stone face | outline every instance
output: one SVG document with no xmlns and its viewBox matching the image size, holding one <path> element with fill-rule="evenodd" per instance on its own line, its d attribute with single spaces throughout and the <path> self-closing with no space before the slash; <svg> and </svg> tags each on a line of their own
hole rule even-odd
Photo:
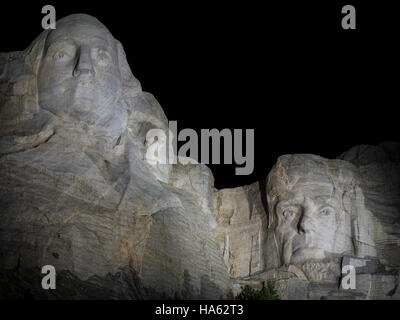
<svg viewBox="0 0 400 320">
<path fill-rule="evenodd" d="M 148 138 L 148 132 L 153 129 L 168 130 L 168 120 L 154 96 L 142 91 L 139 81 L 133 76 L 121 45 L 99 21 L 87 15 L 73 15 L 58 21 L 56 30 L 43 32 L 24 52 L 0 53 L 0 297 L 74 299 L 229 298 L 239 293 L 241 285 L 247 284 L 259 288 L 267 281 L 272 281 L 284 299 L 399 299 L 400 241 L 400 158 L 399 143 L 384 143 L 378 146 L 356 146 L 333 160 L 306 154 L 281 156 L 265 180 L 238 188 L 215 190 L 211 170 L 202 164 L 168 165 L 146 158 L 147 151 L 165 142 Z M 55 266 L 60 284 L 58 292 L 44 291 L 39 287 L 41 267 L 48 264 Z M 347 264 L 355 267 L 356 289 L 346 290 L 339 285 L 344 276 L 341 271 Z"/>
<path fill-rule="evenodd" d="M 268 175 L 266 191 L 267 199 L 268 226 L 262 229 L 264 234 L 263 253 L 266 265 L 262 273 L 244 279 L 234 279 L 238 283 L 270 280 L 275 282 L 283 297 L 303 299 L 306 295 L 309 299 L 384 299 L 397 298 L 400 249 L 399 243 L 400 191 L 400 178 L 399 143 L 385 143 L 376 147 L 368 146 L 356 147 L 343 154 L 337 159 L 327 159 L 313 155 L 282 155 Z M 346 264 L 356 267 L 356 289 L 347 291 L 339 286 L 342 277 L 341 270 Z M 311 284 L 306 289 L 298 290 L 299 282 L 292 280 L 292 277 Z M 252 201 L 240 199 L 243 208 Z M 237 195 L 244 191 L 238 188 Z M 227 203 L 236 203 L 233 199 Z M 241 209 L 244 215 L 248 211 Z M 246 234 L 239 237 L 246 238 Z"/>
<path fill-rule="evenodd" d="M 5 272 L 16 272 L 21 284 L 28 281 L 30 270 L 40 270 L 43 265 L 50 264 L 78 286 L 87 287 L 90 293 L 66 292 L 64 298 L 82 296 L 82 298 L 99 297 L 91 290 L 94 278 L 96 288 L 105 288 L 109 298 L 226 298 L 231 296 L 230 279 L 217 244 L 213 237 L 212 194 L 212 174 L 203 168 L 185 168 L 182 172 L 169 166 L 148 163 L 145 159 L 147 131 L 153 128 L 166 130 L 167 120 L 160 106 L 152 95 L 142 92 L 140 85 L 131 72 L 121 45 L 97 19 L 84 15 L 73 15 L 58 21 L 56 30 L 42 33 L 25 52 L 1 54 L 0 159 L 0 267 Z M 187 170 L 191 173 L 178 183 Z M 129 292 L 128 287 L 136 288 L 135 293 Z M 175 179 L 168 184 L 173 173 Z M 187 184 L 195 187 L 189 190 Z"/>
<path fill-rule="evenodd" d="M 325 262 L 345 253 L 353 253 L 359 256 L 376 256 L 373 243 L 372 217 L 368 210 L 363 207 L 361 190 L 357 183 L 358 179 L 356 168 L 349 163 L 341 160 L 328 160 L 314 155 L 290 155 L 280 157 L 268 177 L 267 193 L 271 225 L 278 247 L 278 255 L 280 259 L 280 265 L 301 265 L 312 260 Z"/>
</svg>

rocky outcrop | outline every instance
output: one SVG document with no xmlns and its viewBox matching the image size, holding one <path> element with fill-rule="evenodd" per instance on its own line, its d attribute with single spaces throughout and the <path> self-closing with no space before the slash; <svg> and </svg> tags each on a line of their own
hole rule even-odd
<svg viewBox="0 0 400 320">
<path fill-rule="evenodd" d="M 30 283 L 32 270 L 40 270 L 43 265 L 53 265 L 58 273 L 90 290 L 86 296 L 72 287 L 57 294 L 58 298 L 82 297 L 123 298 L 226 298 L 231 296 L 230 279 L 212 232 L 213 223 L 211 194 L 212 176 L 207 167 L 182 168 L 148 163 L 145 158 L 147 145 L 146 132 L 153 128 L 166 129 L 167 120 L 160 106 L 152 95 L 141 91 L 139 82 L 134 78 L 126 61 L 122 47 L 101 23 L 94 18 L 84 15 L 74 15 L 57 22 L 57 29 L 51 32 L 46 31 L 24 52 L 1 54 L 1 71 L 0 202 L 0 268 L 19 283 Z M 93 278 L 99 290 L 105 286 L 103 293 L 95 294 L 93 290 Z M 133 293 L 125 288 L 136 288 Z"/>
<path fill-rule="evenodd" d="M 363 193 L 365 205 L 373 216 L 375 232 L 374 240 L 377 256 L 381 262 L 388 266 L 400 267 L 400 143 L 383 143 L 377 146 L 362 145 L 353 148 L 338 157 L 354 164 L 359 172 L 360 184 Z"/>
<path fill-rule="evenodd" d="M 399 298 L 400 242 L 400 159 L 399 144 L 387 143 L 376 146 L 358 146 L 335 159 L 327 159 L 314 155 L 285 155 L 280 157 L 265 181 L 232 189 L 215 190 L 212 172 L 203 164 L 167 164 L 147 159 L 148 150 L 165 142 L 149 138 L 148 132 L 155 128 L 168 133 L 168 121 L 161 107 L 152 95 L 144 92 L 128 65 L 122 46 L 98 20 L 86 15 L 73 15 L 59 21 L 55 30 L 43 32 L 26 51 L 0 54 L 0 298 L 70 299 L 141 299 L 162 298 L 199 299 L 229 299 L 244 283 L 260 288 L 263 282 L 272 281 L 285 299 L 338 299 Z M 40 287 L 41 267 L 52 264 L 57 272 L 57 290 L 44 290 Z M 356 288 L 346 289 L 340 286 L 343 266 L 355 267 Z M 162 153 L 169 153 L 167 149 L 157 148 Z"/>
<path fill-rule="evenodd" d="M 263 250 L 265 241 L 265 231 L 267 227 L 267 216 L 262 201 L 259 183 L 255 183 L 247 186 L 230 189 L 215 190 L 214 197 L 214 213 L 218 225 L 215 231 L 215 237 L 220 246 L 229 273 L 232 278 L 238 278 L 247 277 L 262 272 L 265 267 L 265 258 Z"/>
<path fill-rule="evenodd" d="M 378 146 L 357 146 L 332 160 L 313 155 L 285 155 L 280 157 L 268 176 L 266 189 L 267 201 L 267 218 L 259 220 L 253 228 L 263 231 L 261 235 L 265 268 L 252 275 L 248 270 L 241 274 L 233 274 L 235 292 L 244 283 L 260 288 L 262 282 L 273 281 L 283 297 L 290 299 L 400 299 L 399 285 L 400 229 L 399 221 L 400 213 L 400 143 L 384 143 Z M 256 194 L 264 194 L 259 185 L 254 185 L 223 191 L 227 196 L 235 194 L 224 204 L 227 210 L 216 210 L 221 222 L 218 230 L 223 229 L 226 220 L 234 216 L 248 216 L 248 206 L 255 201 L 245 193 L 249 189 L 257 189 Z M 355 288 L 343 288 L 341 282 L 349 271 L 344 271 L 348 265 L 355 267 Z M 259 251 L 260 244 L 254 242 L 245 252 Z M 237 236 L 244 239 L 248 238 L 254 233 L 251 229 Z M 241 266 L 241 260 L 232 260 L 232 271 Z M 250 229 L 252 222 L 244 222 L 244 226 Z M 238 202 L 241 208 L 239 214 L 232 208 L 238 208 Z M 230 249 L 235 257 L 235 249 Z"/>
</svg>

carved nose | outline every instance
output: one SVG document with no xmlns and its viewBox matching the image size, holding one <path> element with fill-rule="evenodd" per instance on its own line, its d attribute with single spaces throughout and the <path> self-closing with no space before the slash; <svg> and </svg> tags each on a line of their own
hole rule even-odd
<svg viewBox="0 0 400 320">
<path fill-rule="evenodd" d="M 76 65 L 72 74 L 76 77 L 84 74 L 88 74 L 93 72 L 92 62 L 91 59 L 90 52 L 90 48 L 86 46 L 81 46 L 79 52 L 79 54 Z"/>
<path fill-rule="evenodd" d="M 304 215 L 303 215 L 300 220 L 298 226 L 298 232 L 301 234 L 307 233 L 310 229 L 310 226 L 311 220 L 308 216 Z"/>
</svg>

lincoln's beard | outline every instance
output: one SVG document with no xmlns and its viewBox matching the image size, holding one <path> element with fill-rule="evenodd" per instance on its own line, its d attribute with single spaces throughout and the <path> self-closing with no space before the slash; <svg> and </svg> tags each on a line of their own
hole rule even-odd
<svg viewBox="0 0 400 320">
<path fill-rule="evenodd" d="M 309 248 L 304 244 L 304 237 L 296 233 L 288 233 L 281 237 L 281 258 L 282 264 L 289 268 L 296 273 L 298 277 L 305 278 L 311 281 L 330 281 L 328 282 L 336 281 L 338 276 L 340 276 L 340 259 L 332 256 L 330 257 L 325 257 L 325 251 L 321 249 Z"/>
<path fill-rule="evenodd" d="M 330 258 L 332 259 L 316 260 L 312 260 L 305 262 L 299 266 L 302 271 L 309 281 L 336 281 L 337 277 L 340 276 L 340 259 L 336 258 Z"/>
<path fill-rule="evenodd" d="M 299 234 L 295 232 L 288 232 L 281 235 L 282 250 L 281 255 L 281 260 L 285 265 L 294 264 L 298 264 L 310 259 L 324 259 L 324 251 L 322 250 L 312 248 L 308 248 L 305 242 L 305 236 Z"/>
<path fill-rule="evenodd" d="M 340 274 L 340 259 L 332 256 L 327 258 L 324 249 L 308 248 L 304 242 L 304 237 L 293 232 L 284 235 L 281 239 L 282 246 L 281 247 L 281 258 L 282 264 L 291 267 L 298 275 L 300 274 L 310 281 L 335 281 Z"/>
</svg>

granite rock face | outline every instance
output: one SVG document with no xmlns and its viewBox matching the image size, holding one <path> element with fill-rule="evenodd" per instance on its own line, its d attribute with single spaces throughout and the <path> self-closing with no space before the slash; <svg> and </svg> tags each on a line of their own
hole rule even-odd
<svg viewBox="0 0 400 320">
<path fill-rule="evenodd" d="M 267 218 L 258 220 L 253 227 L 252 222 L 244 222 L 236 237 L 247 239 L 253 234 L 253 230 L 262 230 L 258 243 L 253 243 L 246 252 L 259 251 L 261 245 L 265 268 L 253 274 L 247 270 L 241 274 L 231 274 L 235 279 L 234 289 L 245 283 L 259 288 L 261 282 L 273 281 L 283 297 L 289 299 L 400 299 L 398 288 L 399 283 L 400 233 L 400 143 L 384 143 L 378 146 L 357 146 L 332 160 L 309 154 L 285 155 L 280 157 L 268 176 L 265 190 L 256 184 L 246 187 L 223 191 L 228 195 L 235 192 L 234 198 L 227 202 L 238 208 L 237 203 L 241 204 L 240 213 L 234 212 L 238 216 L 248 216 L 248 207 L 255 201 L 244 192 L 250 188 L 261 195 L 266 194 Z M 354 289 L 344 289 L 340 284 L 348 272 L 341 272 L 346 265 L 354 266 L 356 273 L 355 278 L 356 285 Z M 241 257 L 232 263 L 231 269 L 239 268 L 246 259 Z M 252 230 L 242 231 L 251 226 Z M 225 216 L 221 209 L 220 217 Z"/>
<path fill-rule="evenodd" d="M 214 197 L 214 213 L 218 225 L 215 231 L 215 236 L 219 244 L 231 278 L 238 278 L 247 277 L 265 270 L 265 258 L 263 250 L 265 241 L 265 231 L 267 227 L 267 216 L 262 201 L 260 189 L 258 182 L 248 186 L 229 189 L 215 190 Z"/>
<path fill-rule="evenodd" d="M 230 279 L 212 231 L 213 225 L 211 187 L 214 179 L 207 167 L 181 168 L 148 163 L 145 158 L 147 143 L 146 132 L 152 128 L 167 129 L 167 117 L 153 96 L 142 91 L 139 83 L 130 70 L 121 45 L 97 19 L 81 14 L 67 17 L 59 21 L 55 30 L 43 32 L 26 51 L 0 54 L 0 153 L 0 267 L 6 280 L 9 275 L 23 283 L 30 283 L 32 270 L 40 270 L 43 265 L 53 265 L 64 278 L 88 288 L 88 294 L 74 292 L 74 288 L 59 292 L 58 298 L 84 297 L 89 298 L 226 298 L 231 296 Z M 103 294 L 93 291 L 93 283 L 100 289 L 104 287 Z M 205 196 L 208 191 L 210 197 L 208 203 Z"/>
<path fill-rule="evenodd" d="M 375 234 L 374 241 L 376 248 L 376 254 L 380 261 L 386 265 L 400 267 L 400 143 L 389 142 L 374 146 L 363 145 L 355 147 L 338 157 L 352 163 L 357 167 L 360 179 L 360 184 L 363 194 L 363 200 L 366 207 L 371 213 L 375 223 Z"/>
<path fill-rule="evenodd" d="M 0 298 L 75 299 L 106 299 L 193 298 L 224 299 L 238 293 L 242 284 L 261 287 L 263 282 L 272 280 L 284 299 L 399 299 L 400 241 L 400 159 L 399 143 L 385 143 L 378 146 L 357 146 L 332 160 L 313 155 L 285 155 L 280 157 L 265 181 L 237 188 L 216 190 L 210 168 L 200 164 L 168 165 L 146 158 L 147 150 L 164 141 L 149 140 L 148 132 L 154 128 L 168 132 L 168 121 L 161 107 L 152 95 L 142 91 L 127 62 L 122 46 L 98 20 L 79 13 L 60 20 L 55 30 L 43 32 L 24 52 L 0 53 Z M 57 269 L 58 289 L 44 291 L 40 286 L 41 267 L 52 264 Z M 341 286 L 342 267 L 354 266 L 356 288 L 346 289 Z"/>
</svg>

